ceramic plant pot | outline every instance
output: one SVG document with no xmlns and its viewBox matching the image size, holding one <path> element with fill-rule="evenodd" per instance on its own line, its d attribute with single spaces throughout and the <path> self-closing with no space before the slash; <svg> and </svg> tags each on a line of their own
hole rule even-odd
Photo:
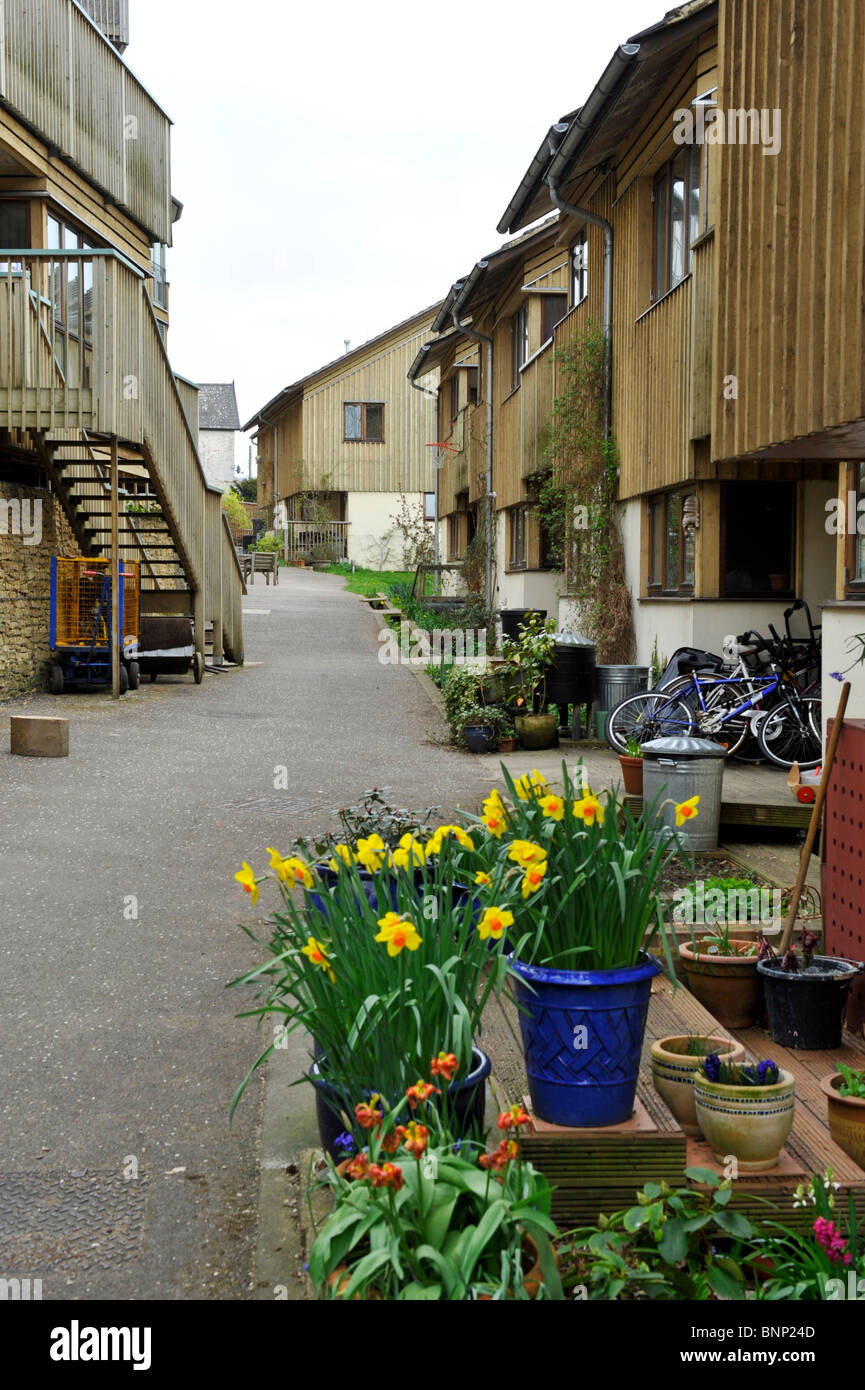
<svg viewBox="0 0 865 1390">
<path fill-rule="evenodd" d="M 752 1026 L 761 1015 L 763 1002 L 762 982 L 757 971 L 757 955 L 719 955 L 697 949 L 691 944 L 682 943 L 678 947 L 687 978 L 688 988 L 721 1025 L 728 1029 L 746 1028 Z M 754 941 L 756 935 L 748 933 L 739 939 Z"/>
<path fill-rule="evenodd" d="M 759 1172 L 775 1167 L 780 1153 L 791 1131 L 794 1117 L 794 1078 L 792 1073 L 781 1070 L 777 1084 L 764 1086 L 728 1085 L 710 1081 L 698 1071 L 693 1079 L 697 1122 L 717 1161 L 723 1164 L 731 1155 L 736 1158 L 740 1172 Z"/>
<path fill-rule="evenodd" d="M 699 1136 L 701 1132 L 697 1122 L 694 1091 L 694 1077 L 705 1056 L 711 1053 L 717 1054 L 722 1061 L 737 1063 L 744 1060 L 745 1050 L 740 1043 L 719 1035 L 696 1038 L 685 1035 L 674 1035 L 657 1040 L 651 1044 L 652 1074 L 654 1086 L 686 1135 Z M 697 1044 L 702 1050 L 698 1053 L 689 1053 L 688 1048 Z"/>
<path fill-rule="evenodd" d="M 861 1168 L 865 1166 L 865 1099 L 851 1096 L 845 1097 L 838 1093 L 843 1080 L 841 1074 L 837 1073 L 821 1080 L 821 1088 L 827 1097 L 830 1134 L 834 1142 L 848 1154 Z"/>
<path fill-rule="evenodd" d="M 523 748 L 536 751 L 547 749 L 553 746 L 558 726 L 557 716 L 550 714 L 517 715 L 514 722 L 517 736 Z"/>
</svg>

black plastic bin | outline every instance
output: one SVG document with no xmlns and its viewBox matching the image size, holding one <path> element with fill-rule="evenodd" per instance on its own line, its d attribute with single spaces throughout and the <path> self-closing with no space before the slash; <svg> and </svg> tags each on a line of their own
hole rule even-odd
<svg viewBox="0 0 865 1390">
<path fill-rule="evenodd" d="M 784 971 L 780 961 L 759 961 L 757 968 L 764 981 L 771 1040 L 783 1047 L 806 1050 L 827 1050 L 841 1046 L 843 1019 L 849 986 L 863 967 L 861 963 L 825 956 L 814 956 L 812 969 L 792 972 Z"/>
</svg>

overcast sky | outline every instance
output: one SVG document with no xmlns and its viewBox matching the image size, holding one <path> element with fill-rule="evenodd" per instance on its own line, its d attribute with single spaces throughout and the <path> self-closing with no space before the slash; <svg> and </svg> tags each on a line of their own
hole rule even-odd
<svg viewBox="0 0 865 1390">
<path fill-rule="evenodd" d="M 585 100 L 618 43 L 660 19 L 673 0 L 625 0 L 476 4 L 447 0 L 425 5 L 379 0 L 350 5 L 341 0 L 130 0 L 132 40 L 125 59 L 175 122 L 172 139 L 173 192 L 185 205 L 168 258 L 171 325 L 168 343 L 175 370 L 197 381 L 235 380 L 242 422 L 284 386 L 356 346 L 444 296 L 451 284 L 503 241 L 494 228 L 550 124 Z"/>
</svg>

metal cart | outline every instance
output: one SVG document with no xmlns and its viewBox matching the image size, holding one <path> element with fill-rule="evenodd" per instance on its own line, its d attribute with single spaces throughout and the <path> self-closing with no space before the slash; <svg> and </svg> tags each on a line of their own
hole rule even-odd
<svg viewBox="0 0 865 1390">
<path fill-rule="evenodd" d="M 67 687 L 111 684 L 112 679 L 111 626 L 111 577 L 109 560 L 101 558 L 53 556 L 51 561 L 50 622 L 51 669 L 48 689 L 58 695 Z M 120 693 L 139 687 L 140 673 L 137 658 L 139 615 L 139 573 L 137 563 L 120 561 Z"/>
</svg>

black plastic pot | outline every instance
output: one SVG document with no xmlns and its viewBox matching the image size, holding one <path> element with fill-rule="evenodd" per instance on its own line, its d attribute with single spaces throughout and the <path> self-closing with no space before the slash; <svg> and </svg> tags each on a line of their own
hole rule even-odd
<svg viewBox="0 0 865 1390">
<path fill-rule="evenodd" d="M 811 969 L 792 972 L 785 971 L 779 961 L 759 961 L 756 969 L 764 980 L 771 1040 L 781 1046 L 804 1050 L 826 1050 L 839 1047 L 841 1043 L 844 1011 L 849 987 L 853 979 L 863 968 L 862 963 L 826 956 L 815 956 Z"/>
<path fill-rule="evenodd" d="M 455 1079 L 448 1088 L 448 1108 L 451 1132 L 454 1138 L 483 1139 L 486 1099 L 486 1080 L 491 1070 L 491 1059 L 476 1045 L 472 1051 L 473 1069 L 468 1076 Z M 312 1065 L 310 1074 L 316 1093 L 316 1117 L 322 1147 L 338 1162 L 346 1154 L 335 1146 L 336 1138 L 347 1129 L 338 1111 L 342 1109 L 348 1118 L 354 1122 L 354 1099 L 341 1095 L 338 1089 L 327 1083 L 317 1062 Z M 402 1121 L 411 1116 L 409 1103 L 406 1099 Z M 430 1100 L 441 1109 L 441 1096 L 434 1095 Z M 320 1059 L 320 1051 L 316 1045 L 315 1053 Z"/>
</svg>

